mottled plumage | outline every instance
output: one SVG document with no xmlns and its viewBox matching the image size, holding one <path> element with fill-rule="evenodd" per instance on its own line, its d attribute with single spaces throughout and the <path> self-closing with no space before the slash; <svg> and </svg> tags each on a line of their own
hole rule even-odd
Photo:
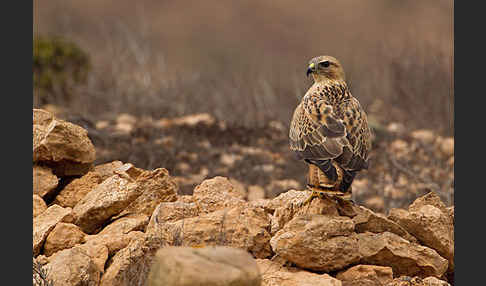
<svg viewBox="0 0 486 286">
<path fill-rule="evenodd" d="M 357 99 L 352 96 L 345 81 L 344 71 L 337 59 L 329 56 L 321 56 L 312 59 L 309 64 L 308 73 L 313 75 L 314 83 L 305 94 L 301 102 L 294 111 L 289 133 L 290 143 L 290 149 L 294 151 L 298 157 L 309 164 L 309 185 L 313 190 L 338 195 L 345 194 L 350 195 L 351 190 L 350 186 L 357 171 L 368 168 L 368 155 L 371 148 L 370 135 L 366 114 Z"/>
</svg>

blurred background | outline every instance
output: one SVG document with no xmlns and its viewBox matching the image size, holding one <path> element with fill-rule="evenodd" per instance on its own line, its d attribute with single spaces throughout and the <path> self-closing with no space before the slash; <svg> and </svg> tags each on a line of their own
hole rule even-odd
<svg viewBox="0 0 486 286">
<path fill-rule="evenodd" d="M 360 173 L 354 185 L 354 200 L 380 211 L 410 203 L 417 195 L 436 190 L 448 204 L 453 204 L 453 144 L 454 122 L 453 61 L 453 1 L 338 0 L 278 1 L 239 0 L 235 1 L 90 0 L 80 1 L 50 0 L 34 3 L 34 107 L 48 109 L 58 116 L 86 127 L 97 149 L 97 164 L 118 160 L 146 169 L 165 167 L 178 181 L 181 193 L 189 193 L 202 179 L 220 175 L 228 177 L 252 198 L 273 197 L 286 190 L 305 187 L 307 167 L 290 153 L 287 138 L 289 123 L 294 109 L 312 82 L 305 76 L 308 60 L 317 55 L 332 55 L 341 61 L 352 93 L 366 110 L 375 135 L 370 170 Z"/>
</svg>

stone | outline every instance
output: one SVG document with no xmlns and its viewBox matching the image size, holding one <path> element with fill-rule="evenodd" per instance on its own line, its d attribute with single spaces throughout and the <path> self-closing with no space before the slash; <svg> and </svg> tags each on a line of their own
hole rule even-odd
<svg viewBox="0 0 486 286">
<path fill-rule="evenodd" d="M 60 222 L 67 216 L 72 212 L 71 208 L 64 208 L 54 204 L 48 208 L 42 213 L 33 219 L 33 253 L 34 257 L 40 254 L 41 249 L 47 237 L 54 227 Z"/>
<path fill-rule="evenodd" d="M 107 249 L 109 256 L 113 256 L 115 253 L 129 245 L 131 241 L 138 239 L 144 236 L 144 233 L 140 231 L 129 231 L 131 232 L 117 234 L 116 236 L 109 234 L 104 234 L 88 235 L 86 238 L 87 243 L 94 243 L 101 244 L 107 247 Z"/>
<path fill-rule="evenodd" d="M 432 131 L 431 130 L 421 129 L 420 130 L 416 130 L 412 132 L 411 132 L 410 136 L 416 140 L 417 140 L 424 144 L 433 144 L 436 138 L 436 137 Z"/>
<path fill-rule="evenodd" d="M 336 276 L 336 278 L 346 283 L 342 284 L 352 286 L 367 285 L 375 285 L 379 286 L 384 285 L 388 282 L 393 281 L 393 272 L 391 267 L 383 266 L 369 265 L 365 265 L 361 264 L 349 268 L 346 270 L 339 272 Z"/>
<path fill-rule="evenodd" d="M 74 224 L 59 222 L 49 234 L 46 239 L 44 246 L 44 253 L 47 257 L 51 255 L 58 251 L 75 246 L 83 241 L 86 234 L 82 232 L 80 228 Z"/>
<path fill-rule="evenodd" d="M 367 232 L 380 233 L 387 231 L 398 235 L 412 242 L 417 242 L 417 239 L 405 230 L 401 225 L 381 214 L 372 211 L 363 207 L 358 207 L 358 213 L 353 219 L 356 228 L 356 232 L 359 233 Z"/>
<path fill-rule="evenodd" d="M 195 217 L 199 214 L 199 210 L 195 203 L 189 202 L 178 201 L 174 202 L 163 202 L 158 205 L 155 209 L 151 217 L 147 227 L 147 232 L 151 231 L 159 225 L 168 222 L 175 222 L 182 219 L 188 218 Z"/>
<path fill-rule="evenodd" d="M 85 250 L 77 247 L 66 249 L 58 252 L 50 259 L 48 264 L 45 267 L 54 285 L 79 286 L 95 286 L 99 285 L 101 274 L 98 267 Z"/>
<path fill-rule="evenodd" d="M 95 159 L 96 155 L 95 149 L 87 134 L 86 130 L 79 126 L 59 119 L 53 118 L 43 112 L 34 111 L 33 128 L 33 159 L 34 163 L 39 162 L 49 163 L 53 168 L 56 175 L 61 176 L 67 176 L 82 175 L 88 171 Z"/>
<path fill-rule="evenodd" d="M 58 185 L 59 180 L 53 173 L 51 169 L 43 166 L 33 165 L 33 193 L 41 197 L 45 197 L 46 195 L 50 194 L 55 190 Z"/>
<path fill-rule="evenodd" d="M 269 242 L 271 237 L 269 233 L 270 225 L 270 221 L 269 214 L 265 212 L 262 208 L 252 207 L 248 205 L 240 205 L 230 209 L 223 209 L 195 217 L 182 219 L 175 222 L 163 222 L 159 224 L 154 224 L 146 230 L 148 235 L 162 240 L 173 246 L 185 246 L 198 247 L 222 245 L 243 249 L 251 253 L 254 257 L 263 258 L 270 256 L 272 253 Z"/>
<path fill-rule="evenodd" d="M 450 137 L 449 137 L 441 140 L 440 139 L 439 146 L 440 150 L 445 156 L 449 157 L 454 155 L 454 138 Z"/>
<path fill-rule="evenodd" d="M 361 257 L 360 263 L 365 264 L 369 264 L 392 267 L 394 275 L 404 275 L 425 277 L 432 276 L 440 277 L 446 272 L 448 265 L 448 261 L 442 257 L 433 249 L 414 243 L 402 238 L 394 233 L 386 232 L 376 234 L 369 232 L 357 234 L 359 254 Z"/>
<path fill-rule="evenodd" d="M 218 176 L 213 178 L 205 180 L 194 189 L 193 196 L 194 201 L 198 207 L 200 213 L 209 213 L 224 208 L 230 208 L 245 203 L 243 194 L 241 194 L 238 190 L 227 178 Z"/>
<path fill-rule="evenodd" d="M 41 109 L 33 109 L 33 125 L 47 126 L 53 119 L 54 121 L 54 115 L 51 113 L 45 110 Z"/>
<path fill-rule="evenodd" d="M 239 249 L 221 246 L 214 247 L 193 248 L 189 247 L 166 247 L 162 248 L 156 252 L 151 269 L 149 273 L 147 286 L 180 285 L 178 286 L 207 285 L 213 285 L 230 286 L 234 285 L 249 286 L 257 286 L 261 285 L 261 279 L 259 269 L 253 257 L 245 251 Z"/>
<path fill-rule="evenodd" d="M 110 177 L 115 174 L 115 171 L 124 165 L 123 162 L 117 160 L 111 162 L 98 165 L 94 166 L 93 172 L 97 173 L 101 178 L 102 181 Z"/>
<path fill-rule="evenodd" d="M 430 194 L 416 200 L 413 204 L 409 206 L 409 211 L 392 209 L 389 214 L 389 218 L 399 224 L 418 239 L 420 243 L 437 251 L 443 257 L 449 259 L 449 270 L 453 272 L 454 266 L 454 229 L 453 222 L 446 207 L 440 201 L 438 196 Z"/>
<path fill-rule="evenodd" d="M 103 181 L 103 180 L 99 173 L 90 171 L 86 174 L 80 178 L 75 179 L 65 186 L 59 193 L 55 198 L 54 203 L 58 204 L 61 206 L 74 208 L 76 204 Z"/>
<path fill-rule="evenodd" d="M 354 231 L 354 224 L 351 218 L 339 216 L 332 216 L 315 214 L 313 215 L 304 215 L 295 217 L 273 236 L 270 242 L 273 250 L 276 254 L 302 268 L 325 272 L 341 270 L 350 265 L 358 262 L 361 257 L 358 250 L 358 240 Z"/>
<path fill-rule="evenodd" d="M 450 286 L 450 284 L 445 281 L 438 279 L 435 277 L 431 276 L 423 279 L 423 278 L 415 276 L 416 277 L 405 276 L 401 276 L 399 277 L 394 279 L 386 284 L 386 286 Z"/>
<path fill-rule="evenodd" d="M 299 215 L 319 214 L 333 216 L 339 216 L 339 213 L 337 204 L 328 199 L 313 199 L 308 205 L 304 205 L 304 203 L 310 195 L 311 191 L 297 191 L 293 190 L 288 192 L 284 193 L 273 199 L 268 207 L 272 208 L 272 205 L 276 206 L 273 213 L 271 224 L 271 233 L 274 234 L 281 229 L 293 218 Z"/>
<path fill-rule="evenodd" d="M 128 179 L 117 174 L 112 176 L 104 181 L 83 197 L 75 206 L 73 210 L 74 223 L 80 227 L 86 234 L 92 234 L 113 216 L 117 215 L 139 196 L 142 191 L 138 186 L 136 182 L 132 182 Z"/>
<path fill-rule="evenodd" d="M 120 234 L 125 234 L 132 231 L 145 231 L 145 228 L 149 220 L 149 217 L 143 214 L 130 214 L 130 215 L 123 217 L 117 219 L 109 224 L 101 230 L 98 234 L 105 234 L 114 236 Z"/>
<path fill-rule="evenodd" d="M 99 272 L 102 274 L 104 273 L 105 264 L 108 259 L 109 255 L 109 250 L 107 246 L 105 244 L 98 241 L 93 240 L 80 245 L 76 245 L 76 246 L 72 248 L 79 248 L 85 251 L 86 253 L 92 260 L 96 266 Z"/>
<path fill-rule="evenodd" d="M 152 171 L 144 171 L 136 177 L 137 189 L 141 189 L 141 194 L 134 200 L 121 212 L 114 218 L 124 216 L 131 214 L 142 214 L 150 217 L 158 204 L 162 202 L 172 202 L 177 200 L 177 195 L 178 187 L 174 180 L 170 177 L 167 169 L 163 168 L 159 168 Z"/>
<path fill-rule="evenodd" d="M 47 206 L 44 200 L 38 195 L 34 194 L 33 197 L 33 218 L 37 217 L 39 215 L 44 212 L 47 208 Z"/>
<path fill-rule="evenodd" d="M 109 286 L 114 285 L 121 286 L 146 285 L 147 278 L 155 253 L 160 247 L 165 246 L 165 242 L 156 238 L 151 238 L 144 235 L 143 236 L 133 240 L 125 247 L 117 252 L 111 259 L 111 263 L 105 271 L 101 279 L 100 286 Z"/>
<path fill-rule="evenodd" d="M 259 268 L 262 278 L 262 286 L 339 286 L 343 285 L 341 281 L 325 273 L 321 274 L 314 273 L 293 267 L 285 267 L 282 263 L 267 259 L 256 259 L 256 262 Z"/>
</svg>

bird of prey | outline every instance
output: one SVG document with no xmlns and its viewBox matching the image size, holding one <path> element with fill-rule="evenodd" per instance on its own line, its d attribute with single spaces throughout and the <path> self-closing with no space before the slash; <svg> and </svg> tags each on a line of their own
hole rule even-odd
<svg viewBox="0 0 486 286">
<path fill-rule="evenodd" d="M 319 56 L 310 60 L 306 76 L 312 75 L 314 82 L 304 96 L 294 112 L 290 127 L 289 135 L 290 149 L 296 153 L 298 158 L 305 161 L 309 165 L 308 182 L 307 187 L 313 192 L 306 202 L 321 194 L 331 197 L 351 200 L 351 185 L 357 172 L 368 167 L 368 157 L 371 147 L 371 134 L 367 120 L 367 116 L 357 99 L 352 96 L 345 81 L 344 71 L 340 63 L 336 58 L 329 56 Z"/>
</svg>

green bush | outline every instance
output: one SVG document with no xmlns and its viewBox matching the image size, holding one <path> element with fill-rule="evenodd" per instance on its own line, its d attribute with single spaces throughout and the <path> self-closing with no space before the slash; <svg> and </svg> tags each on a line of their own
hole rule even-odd
<svg viewBox="0 0 486 286">
<path fill-rule="evenodd" d="M 68 102 L 72 97 L 72 89 L 74 85 L 85 83 L 87 75 L 91 68 L 89 55 L 78 47 L 75 43 L 59 37 L 46 37 L 41 36 L 34 38 L 33 53 L 33 69 L 34 91 L 34 104 L 42 105 L 49 103 L 60 104 Z"/>
</svg>

